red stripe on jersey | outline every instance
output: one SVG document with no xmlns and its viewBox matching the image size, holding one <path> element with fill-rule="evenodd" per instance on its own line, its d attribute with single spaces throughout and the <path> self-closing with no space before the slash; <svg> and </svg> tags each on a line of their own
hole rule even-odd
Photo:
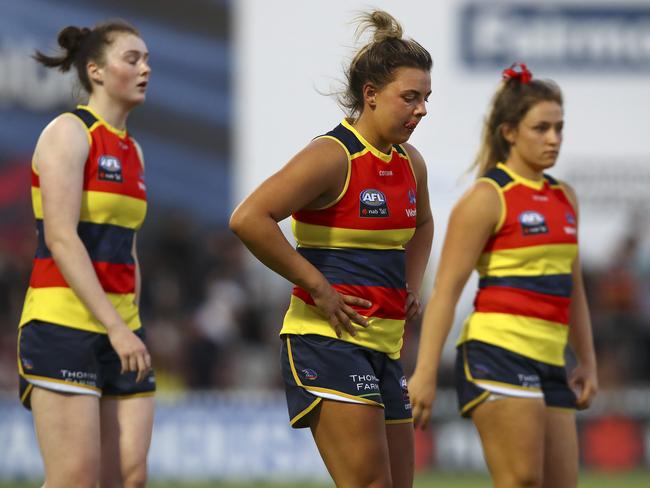
<svg viewBox="0 0 650 488">
<path fill-rule="evenodd" d="M 548 321 L 568 325 L 569 321 L 569 310 L 570 298 L 543 294 L 521 289 L 495 286 L 480 289 L 475 299 L 474 305 L 476 312 L 499 313 L 517 315 L 537 318 Z"/>
<path fill-rule="evenodd" d="M 318 210 L 301 210 L 292 214 L 295 220 L 309 224 L 349 229 L 366 230 L 382 230 L 415 228 L 415 203 L 408 197 L 415 198 L 416 182 L 408 159 L 394 149 L 390 162 L 384 162 L 369 152 L 351 159 L 349 185 L 343 197 L 331 207 Z M 363 217 L 359 214 L 361 210 L 360 200 L 362 192 L 369 189 L 378 190 L 384 195 L 389 215 L 384 217 Z"/>
<path fill-rule="evenodd" d="M 108 293 L 115 293 L 119 294 L 134 293 L 135 289 L 135 264 L 118 264 L 102 262 L 94 262 L 93 266 L 104 291 Z M 52 258 L 34 259 L 32 274 L 30 280 L 30 287 L 35 288 L 60 287 L 69 287 L 69 286 Z"/>
<path fill-rule="evenodd" d="M 146 200 L 146 191 L 142 166 L 139 155 L 134 143 L 130 137 L 121 138 L 110 131 L 103 125 L 99 123 L 90 134 L 92 143 L 84 170 L 84 190 L 104 192 L 119 194 L 139 199 Z M 102 171 L 99 164 L 102 157 L 106 156 L 115 158 L 120 161 L 121 168 L 119 180 L 111 180 L 101 176 Z"/>
<path fill-rule="evenodd" d="M 336 284 L 331 286 L 339 293 L 369 300 L 373 304 L 368 308 L 351 306 L 356 312 L 366 317 L 373 317 L 400 320 L 406 320 L 405 307 L 407 291 L 399 289 L 382 287 L 372 287 L 349 285 L 340 285 Z M 315 305 L 315 304 L 310 294 L 300 287 L 294 287 L 293 294 L 309 305 Z"/>
<path fill-rule="evenodd" d="M 574 209 L 561 188 L 551 187 L 546 181 L 542 190 L 536 190 L 522 184 L 518 184 L 507 189 L 502 193 L 506 203 L 507 217 L 498 233 L 490 238 L 485 247 L 483 252 L 518 248 L 550 244 L 577 244 L 576 214 Z M 535 212 L 543 217 L 547 232 L 527 232 L 519 219 L 525 213 Z"/>
</svg>

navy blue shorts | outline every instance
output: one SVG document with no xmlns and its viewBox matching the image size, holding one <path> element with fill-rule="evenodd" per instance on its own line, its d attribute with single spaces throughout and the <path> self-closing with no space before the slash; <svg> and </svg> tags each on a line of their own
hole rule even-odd
<svg viewBox="0 0 650 488">
<path fill-rule="evenodd" d="M 93 395 L 100 397 L 126 397 L 138 395 L 152 395 L 156 388 L 153 371 L 140 383 L 136 383 L 137 372 L 120 373 L 121 365 L 119 357 L 115 352 L 106 334 L 90 332 L 34 320 L 20 328 L 18 342 L 18 363 L 21 401 L 26 408 L 31 409 L 30 397 L 33 386 L 65 393 Z M 141 340 L 145 340 L 144 328 L 140 328 L 134 332 Z"/>
<path fill-rule="evenodd" d="M 548 407 L 576 409 L 576 396 L 568 386 L 565 368 L 534 360 L 503 348 L 478 341 L 469 341 L 458 346 L 455 367 L 455 377 L 460 413 L 468 417 L 472 409 L 493 395 L 500 396 L 543 399 Z"/>
<path fill-rule="evenodd" d="M 411 408 L 406 379 L 399 361 L 390 359 L 386 354 L 343 341 L 316 335 L 297 335 L 287 334 L 282 336 L 282 367 L 291 426 L 295 428 L 308 427 L 307 416 L 324 398 L 338 401 L 383 407 L 386 423 L 405 423 L 412 422 Z"/>
</svg>

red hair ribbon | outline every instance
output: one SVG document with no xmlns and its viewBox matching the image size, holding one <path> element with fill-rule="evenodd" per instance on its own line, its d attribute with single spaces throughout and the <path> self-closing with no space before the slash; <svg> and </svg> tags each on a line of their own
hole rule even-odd
<svg viewBox="0 0 650 488">
<path fill-rule="evenodd" d="M 532 74 L 524 63 L 513 63 L 510 67 L 503 70 L 502 75 L 504 80 L 513 79 L 518 79 L 521 83 L 526 84 L 530 82 L 532 78 Z M 517 71 L 517 67 L 519 67 L 519 71 Z"/>
</svg>

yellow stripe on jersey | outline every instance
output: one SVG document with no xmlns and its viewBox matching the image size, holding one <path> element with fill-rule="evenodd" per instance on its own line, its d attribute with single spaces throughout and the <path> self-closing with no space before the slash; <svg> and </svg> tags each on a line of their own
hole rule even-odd
<svg viewBox="0 0 650 488">
<path fill-rule="evenodd" d="M 292 219 L 293 233 L 299 246 L 306 247 L 379 249 L 383 250 L 394 249 L 404 250 L 403 243 L 408 242 L 415 232 L 414 228 L 380 230 L 365 230 L 341 228 L 309 224 Z"/>
<path fill-rule="evenodd" d="M 502 347 L 535 360 L 559 366 L 563 366 L 565 362 L 564 357 L 565 346 L 568 338 L 568 326 L 535 318 L 507 314 L 474 312 L 466 321 L 457 344 L 459 345 L 470 340 L 476 340 Z"/>
<path fill-rule="evenodd" d="M 20 321 L 21 327 L 31 320 L 36 320 L 63 325 L 82 330 L 100 333 L 107 333 L 106 329 L 82 303 L 75 293 L 69 288 L 59 287 L 37 288 L 28 287 L 22 315 Z M 134 302 L 135 294 L 120 294 L 106 293 L 106 295 L 131 330 L 139 329 L 141 325 L 137 307 Z"/>
<path fill-rule="evenodd" d="M 138 229 L 143 221 L 147 210 L 147 201 L 120 194 L 94 191 L 83 191 L 82 196 L 79 220 L 99 224 L 110 224 L 132 229 Z M 33 208 L 36 219 L 43 219 L 42 200 L 40 188 L 32 186 L 32 196 Z M 119 208 L 119 213 L 115 211 Z"/>
<path fill-rule="evenodd" d="M 280 334 L 294 334 L 298 335 L 309 334 L 314 334 L 341 340 L 374 350 L 386 353 L 392 359 L 399 359 L 405 321 L 374 317 L 368 317 L 368 327 L 356 326 L 357 335 L 353 337 L 345 332 L 342 338 L 338 338 L 333 328 L 318 311 L 316 307 L 308 304 L 292 294 L 290 303 Z"/>
<path fill-rule="evenodd" d="M 484 253 L 480 256 L 477 269 L 481 277 L 489 276 L 493 277 L 512 276 L 516 272 L 516 276 L 536 276 L 562 274 L 571 274 L 573 261 L 577 255 L 578 250 L 576 244 L 544 244 L 544 245 L 498 250 Z"/>
</svg>

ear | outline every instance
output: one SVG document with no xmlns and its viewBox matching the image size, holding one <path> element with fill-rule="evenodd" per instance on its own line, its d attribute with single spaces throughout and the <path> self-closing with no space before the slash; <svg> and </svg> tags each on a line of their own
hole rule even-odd
<svg viewBox="0 0 650 488">
<path fill-rule="evenodd" d="M 373 83 L 368 82 L 363 85 L 362 91 L 364 100 L 364 105 L 366 105 L 373 109 L 376 107 L 376 100 L 377 90 Z"/>
<path fill-rule="evenodd" d="M 99 85 L 103 85 L 103 69 L 94 61 L 89 61 L 86 66 L 88 75 L 90 80 L 98 84 Z"/>
<path fill-rule="evenodd" d="M 499 129 L 503 137 L 510 145 L 514 145 L 516 139 L 517 133 L 517 128 L 509 124 L 503 123 Z"/>
</svg>

